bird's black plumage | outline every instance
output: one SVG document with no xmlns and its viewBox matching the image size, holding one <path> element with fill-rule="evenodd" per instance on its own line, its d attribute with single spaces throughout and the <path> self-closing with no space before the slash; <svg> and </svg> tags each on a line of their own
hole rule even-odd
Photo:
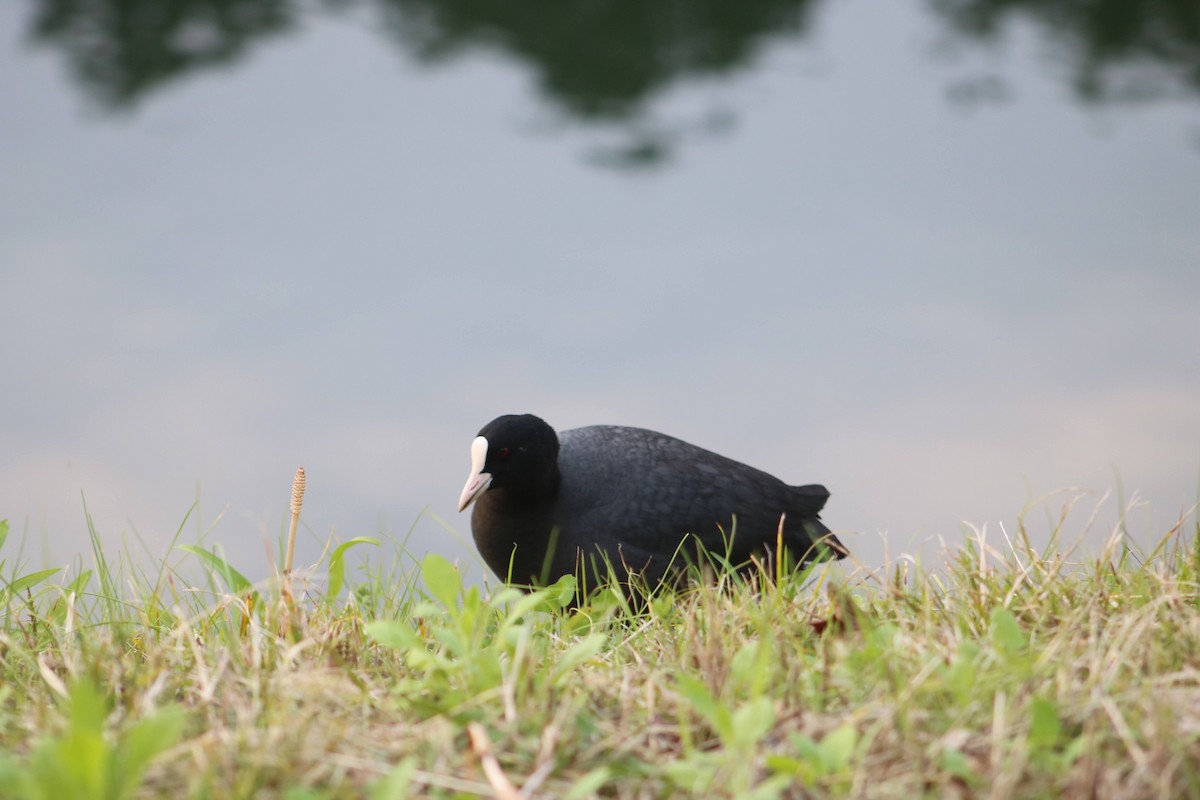
<svg viewBox="0 0 1200 800">
<path fill-rule="evenodd" d="M 539 417 L 528 415 L 502 415 L 484 427 L 472 446 L 472 473 L 460 500 L 460 510 L 473 501 L 472 535 L 489 568 L 518 585 L 550 583 L 565 574 L 581 574 L 580 565 L 586 565 L 586 577 L 594 582 L 610 562 L 623 580 L 630 571 L 654 586 L 687 564 L 697 549 L 682 546 L 687 538 L 736 565 L 748 563 L 751 557 L 775 555 L 781 515 L 785 515 L 782 543 L 795 563 L 843 557 L 849 552 L 817 517 L 830 494 L 822 485 L 790 486 L 764 472 L 661 433 L 632 427 L 594 426 L 564 431 L 559 435 Z"/>
</svg>

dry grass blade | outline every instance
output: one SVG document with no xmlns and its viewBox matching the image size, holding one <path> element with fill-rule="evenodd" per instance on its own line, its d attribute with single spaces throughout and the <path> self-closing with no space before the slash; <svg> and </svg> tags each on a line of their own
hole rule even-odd
<svg viewBox="0 0 1200 800">
<path fill-rule="evenodd" d="M 467 727 L 473 750 L 479 758 L 485 774 L 496 795 L 499 800 L 524 800 L 524 796 L 507 777 L 493 752 L 491 742 L 483 726 L 476 722 L 470 722 Z"/>
</svg>

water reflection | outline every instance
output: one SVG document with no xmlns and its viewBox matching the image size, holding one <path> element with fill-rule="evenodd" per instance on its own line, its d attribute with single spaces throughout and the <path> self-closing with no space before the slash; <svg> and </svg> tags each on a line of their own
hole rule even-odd
<svg viewBox="0 0 1200 800">
<path fill-rule="evenodd" d="M 195 70 L 230 63 L 245 55 L 255 42 L 293 29 L 301 8 L 294 0 L 41 0 L 32 24 L 32 38 L 62 49 L 81 87 L 104 106 L 116 109 L 132 106 L 152 92 Z"/>
<path fill-rule="evenodd" d="M 932 8 L 957 32 L 977 42 L 998 39 L 1010 23 L 1031 22 L 1051 40 L 1070 72 L 1074 88 L 1081 98 L 1091 101 L 1119 101 L 1152 99 L 1182 93 L 1200 93 L 1200 4 L 1193 0 L 1148 0 L 1144 3 L 1125 0 L 932 0 Z"/>
<path fill-rule="evenodd" d="M 596 162 L 643 167 L 664 160 L 680 133 L 647 124 L 641 116 L 656 95 L 674 83 L 731 73 L 752 63 L 766 41 L 803 32 L 813 0 L 767 0 L 750 4 L 733 4 L 720 0 L 655 3 L 631 0 L 579 3 L 545 0 L 512 3 L 481 3 L 468 0 L 326 0 L 325 9 L 332 12 L 372 8 L 382 16 L 384 30 L 417 61 L 431 65 L 484 46 L 531 66 L 546 100 L 573 119 L 591 123 L 629 123 L 623 145 L 596 153 Z M 292 29 L 303 8 L 290 0 L 43 0 L 33 26 L 34 38 L 62 49 L 83 89 L 108 108 L 129 107 L 191 70 L 230 62 L 245 54 L 255 41 Z M 707 118 L 696 126 L 706 130 Z"/>
<path fill-rule="evenodd" d="M 701 79 L 732 74 L 753 64 L 769 41 L 804 35 L 821 3 L 816 0 L 766 0 L 748 4 L 711 0 L 647 4 L 644 0 L 485 2 L 473 0 L 323 0 L 324 11 L 378 13 L 386 31 L 401 49 L 422 63 L 434 63 L 485 47 L 530 67 L 547 102 L 570 118 L 592 125 L 619 125 L 626 134 L 619 145 L 595 155 L 594 162 L 625 167 L 662 163 L 689 131 L 667 129 L 647 119 L 646 110 L 666 88 Z M 191 71 L 234 62 L 259 42 L 293 29 L 310 7 L 293 0 L 41 0 L 31 27 L 34 39 L 62 50 L 83 89 L 106 108 L 128 108 Z M 1200 5 L 1193 0 L 1084 0 L 928 0 L 930 7 L 959 40 L 979 43 L 998 38 L 1010 22 L 1032 22 L 1062 50 L 1077 94 L 1085 100 L 1121 100 L 1200 92 Z M 949 93 L 950 99 L 975 98 L 981 89 L 992 98 L 1000 84 L 960 86 Z"/>
<path fill-rule="evenodd" d="M 636 115 L 653 96 L 674 81 L 727 73 L 750 64 L 766 40 L 783 35 L 796 35 L 804 29 L 812 0 L 768 0 L 751 4 L 729 3 L 724 0 L 685 0 L 667 3 L 647 3 L 643 0 L 573 3 L 560 0 L 529 0 L 519 3 L 483 3 L 466 0 L 380 0 L 396 38 L 424 61 L 436 60 L 481 44 L 493 47 L 535 68 L 545 95 L 578 118 L 611 119 Z"/>
</svg>

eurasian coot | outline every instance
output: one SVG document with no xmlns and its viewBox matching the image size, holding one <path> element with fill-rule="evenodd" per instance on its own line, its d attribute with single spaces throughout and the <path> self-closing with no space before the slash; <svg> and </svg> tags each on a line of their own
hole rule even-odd
<svg viewBox="0 0 1200 800">
<path fill-rule="evenodd" d="M 543 419 L 527 414 L 500 416 L 485 426 L 471 444 L 471 473 L 459 500 L 459 511 L 475 502 L 471 522 L 473 537 L 487 564 L 498 576 L 518 585 L 545 585 L 565 574 L 578 574 L 593 585 L 612 568 L 623 582 L 632 572 L 652 586 L 679 574 L 698 553 L 695 545 L 735 566 L 748 568 L 754 555 L 771 561 L 778 551 L 781 514 L 785 515 L 781 542 L 793 564 L 846 556 L 849 552 L 817 517 L 830 494 L 822 485 L 790 486 L 764 472 L 661 433 L 637 428 L 601 425 L 567 430 L 558 435 Z"/>
</svg>

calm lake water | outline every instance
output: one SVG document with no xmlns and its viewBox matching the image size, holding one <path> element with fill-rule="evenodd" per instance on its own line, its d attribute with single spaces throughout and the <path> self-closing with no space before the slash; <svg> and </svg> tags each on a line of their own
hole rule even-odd
<svg viewBox="0 0 1200 800">
<path fill-rule="evenodd" d="M 434 0 L 41 2 L 0 4 L 0 250 L 0 511 L 17 533 L 0 554 L 39 565 L 90 559 L 84 500 L 101 538 L 151 560 L 166 556 L 174 533 L 220 545 L 247 575 L 267 574 L 265 545 L 283 530 L 293 470 L 302 463 L 310 476 L 299 562 L 314 561 L 326 536 L 386 535 L 412 550 L 461 557 L 478 578 L 467 518 L 454 513 L 475 431 L 498 413 L 534 411 L 559 428 L 604 422 L 657 428 L 800 483 L 823 481 L 833 493 L 825 519 L 866 564 L 963 536 L 965 520 L 999 538 L 1031 502 L 1062 489 L 1028 516 L 1036 538 L 1068 498 L 1083 497 L 1065 532 L 1076 537 L 1100 502 L 1087 546 L 1101 542 L 1131 502 L 1130 533 L 1154 542 L 1197 500 L 1200 475 L 1200 11 L 1192 2 L 1129 5 L 1117 19 L 1103 3 L 976 0 L 710 2 L 458 3 Z"/>
</svg>

